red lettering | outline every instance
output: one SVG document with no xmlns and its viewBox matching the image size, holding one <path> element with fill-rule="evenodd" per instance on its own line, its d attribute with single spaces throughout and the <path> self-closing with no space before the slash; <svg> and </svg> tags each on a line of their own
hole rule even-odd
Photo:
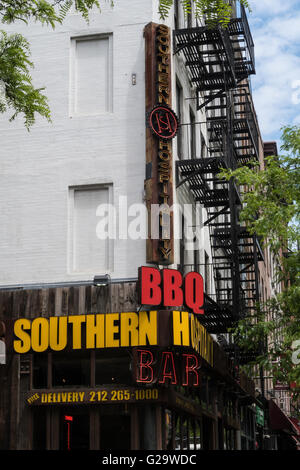
<svg viewBox="0 0 300 470">
<path fill-rule="evenodd" d="M 135 349 L 134 353 L 135 359 L 136 357 L 135 379 L 137 383 L 149 384 L 155 382 L 167 385 L 176 385 L 180 383 L 183 386 L 199 387 L 201 383 L 200 369 L 201 365 L 201 359 L 198 355 L 190 353 L 185 353 L 180 355 L 180 361 L 176 360 L 176 364 L 175 362 L 174 353 L 170 351 L 154 352 L 142 349 Z"/>
<path fill-rule="evenodd" d="M 170 269 L 163 269 L 163 305 L 168 307 L 173 306 L 183 306 L 183 296 L 182 285 L 183 281 L 181 273 L 179 271 Z"/>
<path fill-rule="evenodd" d="M 141 297 L 140 301 L 141 305 L 160 305 L 162 300 L 161 290 L 160 286 L 161 280 L 161 274 L 159 270 L 155 268 L 149 267 L 140 267 L 139 270 L 140 292 L 140 297 Z"/>
<path fill-rule="evenodd" d="M 140 267 L 139 272 L 140 300 L 141 305 L 151 305 L 155 306 L 162 305 L 166 307 L 180 307 L 185 305 L 196 314 L 204 314 L 203 303 L 204 305 L 204 286 L 203 277 L 197 272 L 188 272 L 183 280 L 182 274 L 178 270 L 172 269 L 163 269 L 162 271 L 153 267 Z M 162 250 L 168 251 L 166 249 L 160 248 Z"/>
<path fill-rule="evenodd" d="M 170 122 L 170 118 L 168 113 L 165 113 L 162 115 L 163 114 L 159 115 L 157 114 L 155 115 L 157 123 L 158 130 L 159 134 L 162 134 L 163 131 L 166 130 L 170 133 L 174 132 L 172 126 Z M 165 119 L 165 120 L 163 119 L 164 117 Z"/>
<path fill-rule="evenodd" d="M 204 300 L 203 277 L 199 273 L 195 272 L 189 272 L 185 277 L 185 302 L 188 307 L 192 309 L 195 314 L 203 314 L 204 310 L 201 307 L 203 306 Z"/>
<path fill-rule="evenodd" d="M 170 380 L 173 385 L 177 384 L 177 378 L 175 368 L 173 353 L 171 352 L 163 352 L 162 355 L 162 361 L 161 363 L 163 367 L 163 371 L 161 375 L 159 382 L 160 383 L 164 384 L 166 379 Z"/>
<path fill-rule="evenodd" d="M 176 115 L 169 109 L 162 106 L 158 106 L 153 109 L 150 115 L 149 119 L 149 123 L 151 128 L 159 137 L 163 135 L 163 138 L 170 139 L 174 137 L 176 133 L 178 126 Z M 159 75 L 159 79 L 160 85 L 166 88 L 168 84 L 168 78 L 166 73 L 161 72 Z M 161 90 L 160 94 L 161 92 L 165 90 Z"/>
<path fill-rule="evenodd" d="M 182 356 L 184 359 L 184 367 L 183 380 L 182 385 L 185 386 L 198 386 L 199 384 L 199 374 L 198 370 L 200 366 L 199 363 L 198 358 L 196 355 L 192 354 L 183 354 Z M 191 380 L 191 374 L 193 378 Z"/>
<path fill-rule="evenodd" d="M 137 373 L 136 382 L 145 383 L 149 383 L 153 382 L 153 369 L 151 366 L 153 363 L 153 355 L 151 351 L 147 350 L 137 350 L 138 357 L 137 366 Z"/>
</svg>

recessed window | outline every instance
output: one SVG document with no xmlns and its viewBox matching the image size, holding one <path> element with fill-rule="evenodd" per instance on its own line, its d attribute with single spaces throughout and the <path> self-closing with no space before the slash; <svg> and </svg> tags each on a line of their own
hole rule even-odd
<svg viewBox="0 0 300 470">
<path fill-rule="evenodd" d="M 71 115 L 91 115 L 112 112 L 112 35 L 100 36 L 95 36 L 76 38 L 72 39 L 71 49 L 72 53 L 71 58 Z"/>
<path fill-rule="evenodd" d="M 69 194 L 70 208 L 69 233 L 70 231 L 69 250 L 69 269 L 71 273 L 89 273 L 96 274 L 107 273 L 112 270 L 112 238 L 111 227 L 115 223 L 111 217 L 112 185 L 103 185 L 95 186 L 91 186 L 70 188 Z"/>
</svg>

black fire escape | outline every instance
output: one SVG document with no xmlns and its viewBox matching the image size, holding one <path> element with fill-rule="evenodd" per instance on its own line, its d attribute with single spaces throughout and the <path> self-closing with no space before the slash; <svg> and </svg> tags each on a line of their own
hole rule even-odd
<svg viewBox="0 0 300 470">
<path fill-rule="evenodd" d="M 241 165 L 249 165 L 259 159 L 258 147 L 259 139 L 255 113 L 252 105 L 248 77 L 255 72 L 253 41 L 244 8 L 241 6 L 241 16 L 231 20 L 226 30 L 219 27 L 212 29 L 208 26 L 174 30 L 174 53 L 183 55 L 190 79 L 197 92 L 197 109 L 205 107 L 209 145 L 207 157 L 182 160 L 176 161 L 176 178 L 177 187 L 187 185 L 195 200 L 201 203 L 207 210 L 207 219 L 205 223 L 209 228 L 212 250 L 215 293 L 212 297 L 206 294 L 205 313 L 200 320 L 210 333 L 220 334 L 225 333 L 240 319 L 250 314 L 259 298 L 258 273 L 258 262 L 264 259 L 258 239 L 247 231 L 246 227 L 239 222 L 239 212 L 242 206 L 241 196 L 238 188 L 233 181 L 221 180 L 218 174 L 221 168 L 234 169 Z"/>
</svg>

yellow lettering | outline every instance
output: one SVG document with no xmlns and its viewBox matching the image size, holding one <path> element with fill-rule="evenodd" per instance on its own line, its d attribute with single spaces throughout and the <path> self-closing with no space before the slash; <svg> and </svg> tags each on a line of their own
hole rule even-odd
<svg viewBox="0 0 300 470">
<path fill-rule="evenodd" d="M 209 364 L 213 366 L 213 341 L 211 337 L 201 323 L 192 315 L 190 320 L 191 338 L 191 345 L 195 351 L 199 353 L 199 355 L 205 359 Z"/>
<path fill-rule="evenodd" d="M 158 97 L 158 101 L 160 104 L 164 103 L 168 105 L 170 104 L 170 101 L 169 96 L 166 96 L 161 93 L 159 93 Z"/>
<path fill-rule="evenodd" d="M 164 63 L 160 63 L 159 62 L 158 67 L 159 72 L 162 72 L 166 74 L 169 74 L 170 68 L 169 70 L 169 65 L 163 64 Z"/>
<path fill-rule="evenodd" d="M 167 54 L 171 53 L 170 52 L 169 44 L 163 44 L 159 43 L 158 48 L 159 53 L 163 54 L 161 55 Z"/>
<path fill-rule="evenodd" d="M 81 341 L 81 335 L 82 325 L 85 321 L 85 315 L 75 315 L 73 316 L 69 316 L 68 318 L 69 324 L 70 322 L 73 326 L 73 349 L 81 349 L 82 346 Z"/>
<path fill-rule="evenodd" d="M 152 311 L 148 312 L 142 311 L 144 312 L 139 312 L 139 346 L 146 346 L 148 341 L 150 346 L 157 345 L 157 311 Z M 149 318 L 148 316 L 149 313 Z"/>
<path fill-rule="evenodd" d="M 205 348 L 205 343 L 204 345 L 205 339 L 205 332 L 204 328 L 199 326 L 199 333 L 197 343 L 197 350 L 202 357 L 204 357 L 205 351 L 204 346 Z"/>
<path fill-rule="evenodd" d="M 168 162 L 162 161 L 164 162 L 160 162 L 158 163 L 159 169 L 159 171 L 166 173 L 168 173 L 169 169 L 170 166 Z"/>
<path fill-rule="evenodd" d="M 90 349 L 91 348 L 105 348 L 104 341 L 104 329 L 105 331 L 104 314 L 98 314 L 96 315 L 86 315 L 86 348 Z"/>
<path fill-rule="evenodd" d="M 165 173 L 160 172 L 159 175 L 159 182 L 162 183 L 165 181 L 169 181 L 169 175 Z"/>
<path fill-rule="evenodd" d="M 158 92 L 161 93 L 165 93 L 168 97 L 170 93 L 170 91 L 169 86 L 165 84 L 161 84 L 161 82 L 158 87 Z"/>
<path fill-rule="evenodd" d="M 171 157 L 170 153 L 166 151 L 159 151 L 159 153 L 158 154 L 160 159 L 164 161 L 169 161 Z"/>
<path fill-rule="evenodd" d="M 166 35 L 167 34 L 169 34 L 169 30 L 168 26 L 167 26 L 163 24 L 162 24 L 158 26 L 158 33 Z"/>
<path fill-rule="evenodd" d="M 115 333 L 116 335 L 119 331 L 119 325 L 115 325 L 115 322 L 119 320 L 119 313 L 114 313 L 112 314 L 107 314 L 106 317 L 106 326 L 105 330 L 106 336 L 106 347 L 119 347 L 119 343 L 120 343 L 119 339 L 115 339 Z"/>
<path fill-rule="evenodd" d="M 14 341 L 14 349 L 16 353 L 26 353 L 30 350 L 31 344 L 31 342 L 30 335 L 23 330 L 30 330 L 31 326 L 31 324 L 30 320 L 26 319 L 19 319 L 15 321 L 14 326 L 14 332 L 15 336 L 20 339 Z"/>
<path fill-rule="evenodd" d="M 139 346 L 138 328 L 139 318 L 137 313 L 131 312 L 120 313 L 121 336 L 121 346 Z"/>
<path fill-rule="evenodd" d="M 189 313 L 187 312 L 173 311 L 173 344 L 177 346 L 188 346 L 190 345 L 189 330 Z"/>
<path fill-rule="evenodd" d="M 159 35 L 157 38 L 158 42 L 165 45 L 169 45 L 169 38 L 165 35 Z"/>
<path fill-rule="evenodd" d="M 55 316 L 48 319 L 40 317 L 34 319 L 32 322 L 28 319 L 20 319 L 15 322 L 14 327 L 14 332 L 16 336 L 14 343 L 14 350 L 18 353 L 25 353 L 31 349 L 36 352 L 42 352 L 49 348 L 54 351 L 61 351 L 66 348 L 68 341 L 68 323 L 72 324 L 72 345 L 73 349 L 80 349 L 85 346 L 87 349 L 117 347 L 129 347 L 153 345 L 157 345 L 157 311 L 152 311 L 148 312 L 130 312 L 89 315 L 77 315 L 58 317 Z M 48 400 L 58 401 L 64 400 L 64 396 L 56 394 Z M 82 343 L 82 325 L 86 322 L 86 337 Z M 165 248 L 169 250 L 169 246 L 166 241 Z M 170 196 L 164 195 L 167 199 Z"/>
<path fill-rule="evenodd" d="M 168 65 L 169 63 L 169 55 L 164 53 L 160 53 L 159 52 L 158 57 L 160 60 L 162 64 Z"/>
<path fill-rule="evenodd" d="M 202 342 L 203 350 L 203 356 L 206 361 L 207 359 L 207 339 L 206 330 L 203 330 L 203 338 Z"/>
<path fill-rule="evenodd" d="M 169 76 L 168 74 L 163 72 L 159 72 L 158 75 L 158 81 L 161 85 L 162 84 L 168 85 L 169 81 Z"/>
<path fill-rule="evenodd" d="M 49 324 L 50 331 L 49 344 L 51 349 L 55 351 L 60 351 L 66 348 L 67 344 L 67 321 L 68 321 L 67 317 L 50 317 Z"/>
<path fill-rule="evenodd" d="M 33 319 L 31 329 L 31 344 L 33 351 L 38 352 L 44 352 L 49 346 L 49 321 L 45 318 L 40 318 Z"/>
<path fill-rule="evenodd" d="M 47 403 L 47 394 L 43 393 L 42 392 L 41 399 L 42 404 L 43 403 Z"/>
<path fill-rule="evenodd" d="M 210 364 L 213 368 L 214 363 L 213 362 L 213 346 L 214 344 L 212 340 L 211 341 L 211 346 L 210 350 L 211 350 L 210 360 Z"/>
<path fill-rule="evenodd" d="M 191 347 L 192 345 L 193 349 L 196 349 L 196 345 L 195 336 L 196 338 L 195 329 L 195 320 L 194 315 L 191 315 L 190 323 L 190 327 L 191 343 Z"/>
</svg>

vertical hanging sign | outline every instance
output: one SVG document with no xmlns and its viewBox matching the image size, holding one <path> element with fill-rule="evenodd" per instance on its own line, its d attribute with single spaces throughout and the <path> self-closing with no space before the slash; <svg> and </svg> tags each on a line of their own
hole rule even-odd
<svg viewBox="0 0 300 470">
<path fill-rule="evenodd" d="M 165 265 L 173 264 L 174 256 L 173 211 L 172 212 L 173 198 L 172 156 L 172 140 L 176 134 L 178 126 L 178 120 L 171 108 L 171 39 L 170 30 L 167 26 L 150 23 L 144 29 L 146 58 L 145 82 L 146 98 L 146 169 L 145 190 L 148 215 L 147 262 Z"/>
</svg>

